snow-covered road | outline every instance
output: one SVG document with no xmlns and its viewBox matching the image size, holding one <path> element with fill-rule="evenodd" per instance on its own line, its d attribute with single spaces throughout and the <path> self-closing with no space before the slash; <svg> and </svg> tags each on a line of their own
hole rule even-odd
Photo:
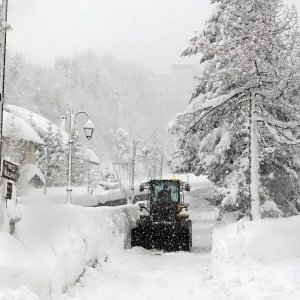
<svg viewBox="0 0 300 300">
<path fill-rule="evenodd" d="M 131 299 L 129 300 L 140 299 L 224 299 L 219 290 L 216 290 L 210 282 L 211 278 L 211 261 L 210 257 L 211 241 L 211 233 L 214 222 L 215 212 L 203 199 L 205 194 L 209 191 L 209 187 L 204 187 L 192 192 L 187 200 L 190 204 L 190 213 L 193 224 L 193 248 L 192 253 L 179 252 L 175 253 L 164 253 L 157 251 L 148 251 L 141 248 L 136 248 L 119 251 L 110 255 L 105 262 L 100 263 L 96 268 L 88 268 L 84 275 L 77 284 L 66 293 L 60 297 L 61 300 L 74 299 L 78 300 L 89 299 Z"/>
</svg>

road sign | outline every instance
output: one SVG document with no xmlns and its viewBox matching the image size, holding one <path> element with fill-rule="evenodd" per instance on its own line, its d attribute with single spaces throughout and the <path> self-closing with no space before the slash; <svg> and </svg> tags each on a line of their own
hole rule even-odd
<svg viewBox="0 0 300 300">
<path fill-rule="evenodd" d="M 12 181 L 17 182 L 18 179 L 20 174 L 19 170 L 19 166 L 13 163 L 3 159 L 2 161 L 1 168 L 1 175 L 2 177 Z"/>
</svg>

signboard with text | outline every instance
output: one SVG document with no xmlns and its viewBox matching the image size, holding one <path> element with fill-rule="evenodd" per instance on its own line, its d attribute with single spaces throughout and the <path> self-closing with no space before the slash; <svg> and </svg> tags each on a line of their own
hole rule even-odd
<svg viewBox="0 0 300 300">
<path fill-rule="evenodd" d="M 19 166 L 9 161 L 3 159 L 2 161 L 1 168 L 1 177 L 5 178 L 12 181 L 17 182 L 18 179 L 20 174 L 19 170 Z"/>
</svg>

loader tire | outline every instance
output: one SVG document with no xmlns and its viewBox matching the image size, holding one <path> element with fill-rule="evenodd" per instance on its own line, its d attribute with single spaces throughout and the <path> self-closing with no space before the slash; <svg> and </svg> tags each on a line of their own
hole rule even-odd
<svg viewBox="0 0 300 300">
<path fill-rule="evenodd" d="M 184 251 L 190 252 L 192 247 L 192 224 L 190 220 L 186 220 L 182 225 L 179 236 L 180 241 L 179 246 L 179 250 Z"/>
<path fill-rule="evenodd" d="M 141 246 L 140 245 L 141 241 L 141 237 L 139 233 L 140 233 L 138 229 L 139 228 L 133 228 L 131 231 L 131 247 Z"/>
</svg>

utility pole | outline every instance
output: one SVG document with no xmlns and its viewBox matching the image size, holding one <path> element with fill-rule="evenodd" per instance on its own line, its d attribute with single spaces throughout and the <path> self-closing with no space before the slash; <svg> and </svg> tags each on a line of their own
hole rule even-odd
<svg viewBox="0 0 300 300">
<path fill-rule="evenodd" d="M 5 87 L 5 76 L 6 54 L 6 39 L 7 31 L 9 27 L 7 23 L 8 0 L 2 0 L 2 9 L 0 19 L 1 24 L 0 25 L 0 79 L 2 84 L 0 94 L 0 162 L 2 162 L 3 134 L 3 118 Z M 0 199 L 0 231 L 4 223 L 5 205 L 5 200 L 6 180 L 2 180 L 2 199 Z M 0 171 L 2 174 L 2 163 L 0 163 Z"/>
<path fill-rule="evenodd" d="M 164 157 L 162 152 L 161 154 L 160 165 L 160 179 L 164 178 L 163 177 L 163 161 Z"/>
<path fill-rule="evenodd" d="M 3 115 L 5 96 L 5 78 L 6 56 L 6 48 L 7 34 L 7 30 L 10 28 L 7 23 L 8 7 L 8 0 L 2 0 L 2 13 L 1 20 L 2 18 L 1 31 L 1 39 L 0 44 L 1 42 L 1 75 L 2 85 L 0 99 L 0 162 L 2 158 L 3 138 Z"/>
<path fill-rule="evenodd" d="M 129 199 L 128 204 L 133 204 L 134 200 L 134 193 L 135 175 L 135 168 L 136 152 L 138 141 L 133 141 L 132 159 L 131 166 L 131 182 L 130 195 Z"/>
<path fill-rule="evenodd" d="M 156 161 L 157 149 L 156 147 L 154 151 L 153 164 L 153 178 L 155 181 L 156 177 Z"/>
</svg>

